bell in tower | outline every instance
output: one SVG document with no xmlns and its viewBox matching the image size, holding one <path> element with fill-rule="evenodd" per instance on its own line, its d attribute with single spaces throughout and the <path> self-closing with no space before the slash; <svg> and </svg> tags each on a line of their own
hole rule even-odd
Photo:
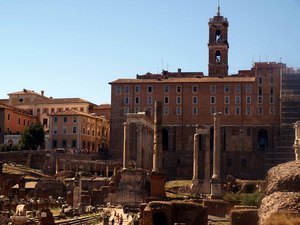
<svg viewBox="0 0 300 225">
<path fill-rule="evenodd" d="M 228 76 L 228 51 L 229 47 L 228 40 L 228 30 L 229 24 L 226 17 L 225 19 L 220 13 L 220 6 L 218 5 L 217 15 L 210 19 L 208 24 L 209 26 L 209 41 L 208 46 L 209 52 L 208 75 L 211 76 L 215 76 L 219 77 Z"/>
</svg>

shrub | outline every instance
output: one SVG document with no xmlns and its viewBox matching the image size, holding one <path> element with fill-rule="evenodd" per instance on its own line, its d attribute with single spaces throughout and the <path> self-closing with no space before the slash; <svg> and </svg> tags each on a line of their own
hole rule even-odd
<svg viewBox="0 0 300 225">
<path fill-rule="evenodd" d="M 273 215 L 264 222 L 263 225 L 299 225 L 300 223 L 300 217 L 298 216 L 293 216 L 286 214 L 276 214 L 278 215 Z"/>
<path fill-rule="evenodd" d="M 259 207 L 264 196 L 264 193 L 260 193 L 256 192 L 257 193 L 226 193 L 223 197 L 223 198 L 225 201 L 229 201 L 240 202 L 240 205 L 255 206 Z"/>
</svg>

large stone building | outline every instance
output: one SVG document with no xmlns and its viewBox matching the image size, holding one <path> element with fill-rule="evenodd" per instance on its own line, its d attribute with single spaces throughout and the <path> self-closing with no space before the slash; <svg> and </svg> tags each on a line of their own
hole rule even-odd
<svg viewBox="0 0 300 225">
<path fill-rule="evenodd" d="M 193 169 L 193 137 L 197 123 L 210 129 L 210 146 L 206 146 L 202 136 L 199 140 L 199 175 L 202 179 L 204 175 L 204 148 L 209 147 L 212 151 L 213 139 L 213 114 L 221 111 L 221 146 L 222 154 L 221 159 L 222 175 L 231 174 L 243 178 L 262 178 L 268 168 L 281 162 L 293 159 L 293 149 L 281 143 L 282 136 L 283 114 L 283 109 L 289 111 L 289 106 L 281 101 L 281 96 L 286 88 L 294 90 L 299 87 L 288 85 L 284 86 L 288 81 L 282 82 L 290 79 L 285 73 L 293 73 L 293 79 L 300 81 L 300 76 L 284 64 L 272 62 L 260 62 L 254 63 L 252 69 L 240 71 L 236 74 L 228 75 L 228 20 L 220 15 L 219 8 L 217 14 L 209 20 L 209 37 L 208 50 L 209 54 L 208 71 L 208 77 L 201 72 L 184 72 L 180 69 L 176 72 L 164 71 L 160 74 L 153 74 L 137 75 L 136 79 L 119 79 L 111 82 L 111 153 L 115 159 L 122 159 L 123 139 L 123 124 L 126 120 L 126 113 L 134 113 L 147 110 L 153 118 L 154 101 L 163 101 L 163 166 L 168 176 L 191 178 Z M 299 120 L 300 112 L 296 113 L 287 123 L 292 123 Z M 133 137 L 130 144 L 131 151 L 135 151 L 137 145 Z M 292 126 L 286 125 L 288 131 L 284 133 L 292 132 Z M 135 136 L 136 130 L 131 128 L 131 137 Z M 289 135 L 286 139 L 294 140 Z"/>
</svg>

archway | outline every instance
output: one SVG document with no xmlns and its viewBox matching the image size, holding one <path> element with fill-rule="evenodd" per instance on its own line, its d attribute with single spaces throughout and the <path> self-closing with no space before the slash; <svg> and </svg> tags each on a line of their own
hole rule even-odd
<svg viewBox="0 0 300 225">
<path fill-rule="evenodd" d="M 257 137 L 259 138 L 257 139 L 258 143 L 257 143 L 258 145 L 258 150 L 265 151 L 268 147 L 268 131 L 265 129 L 260 129 L 258 132 Z"/>
</svg>

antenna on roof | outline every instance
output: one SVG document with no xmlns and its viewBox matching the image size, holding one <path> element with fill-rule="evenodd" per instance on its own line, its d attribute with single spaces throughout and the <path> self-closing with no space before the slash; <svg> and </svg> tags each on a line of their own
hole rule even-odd
<svg viewBox="0 0 300 225">
<path fill-rule="evenodd" d="M 162 59 L 162 72 L 164 69 L 164 63 Z"/>
<path fill-rule="evenodd" d="M 220 1 L 218 0 L 218 10 L 217 15 L 220 16 Z"/>
</svg>

